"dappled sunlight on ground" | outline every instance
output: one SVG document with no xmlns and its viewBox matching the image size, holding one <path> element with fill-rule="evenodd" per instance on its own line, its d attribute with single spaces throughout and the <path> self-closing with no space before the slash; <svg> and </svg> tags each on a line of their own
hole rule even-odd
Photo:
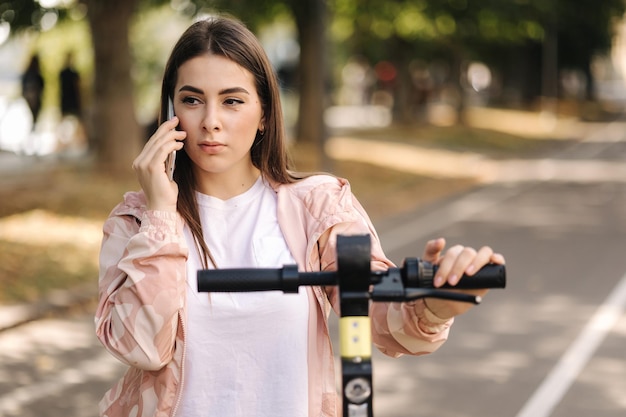
<svg viewBox="0 0 626 417">
<path fill-rule="evenodd" d="M 102 222 L 90 220 L 81 217 L 63 216 L 44 210 L 37 209 L 31 211 L 6 217 L 0 219 L 0 239 L 8 241 L 24 243 L 34 245 L 44 245 L 67 244 L 86 249 L 99 246 L 102 238 Z"/>
<path fill-rule="evenodd" d="M 602 357 L 593 359 L 586 370 L 581 374 L 580 381 L 587 389 L 594 389 L 595 393 L 600 394 L 600 399 L 616 405 L 626 410 L 626 379 L 622 376 L 626 375 L 626 361 L 622 358 L 616 358 Z"/>
<path fill-rule="evenodd" d="M 482 107 L 468 107 L 465 112 L 466 123 L 472 127 L 497 131 L 520 136 L 530 139 L 544 139 L 549 137 L 555 139 L 571 139 L 580 135 L 584 125 L 577 117 L 559 117 L 553 114 L 546 112 L 535 112 L 514 110 L 498 109 Z"/>
<path fill-rule="evenodd" d="M 626 166 L 621 159 L 609 160 L 589 158 L 589 154 L 578 158 L 576 153 L 564 158 L 574 147 L 576 143 L 623 142 L 626 124 L 616 121 L 604 124 L 584 122 L 574 117 L 559 117 L 545 113 L 473 107 L 467 109 L 465 131 L 459 127 L 437 131 L 426 126 L 416 127 L 391 126 L 386 129 L 377 129 L 353 131 L 338 131 L 324 144 L 327 155 L 339 161 L 357 161 L 381 167 L 388 167 L 411 174 L 429 176 L 434 178 L 471 180 L 483 183 L 497 183 L 551 181 L 590 183 L 612 181 L 626 181 Z M 502 150 L 505 156 L 499 155 Z"/>
<path fill-rule="evenodd" d="M 346 137 L 334 137 L 328 141 L 325 148 L 328 155 L 333 158 L 340 160 L 348 159 L 380 166 L 392 167 L 397 170 L 417 175 L 428 175 L 438 178 L 474 178 L 481 179 L 484 166 L 488 162 L 481 154 L 468 152 L 453 154 L 444 150 L 430 149 L 416 149 L 414 145 L 396 143 L 372 141 L 363 142 L 363 140 Z"/>
<path fill-rule="evenodd" d="M 101 347 L 95 336 L 93 323 L 85 320 L 66 320 L 48 319 L 26 324 L 20 328 L 20 332 L 3 332 L 0 341 L 0 415 L 7 416 L 24 415 L 24 407 L 33 402 L 50 397 L 61 396 L 67 391 L 72 392 L 71 403 L 73 407 L 82 407 L 88 410 L 93 410 L 107 386 L 122 373 L 124 366 Z M 77 404 L 79 400 L 74 394 L 84 390 L 91 387 L 88 393 L 82 392 L 80 394 L 88 397 L 84 405 Z M 79 415 L 77 414 L 58 414 L 54 412 L 48 415 Z"/>
<path fill-rule="evenodd" d="M 375 392 L 382 395 L 375 396 L 375 408 L 385 415 L 409 416 L 408 409 L 417 407 L 414 415 L 439 415 L 436 410 L 430 410 L 429 404 L 438 402 L 434 398 L 452 398 L 463 393 L 474 392 L 476 400 L 467 403 L 467 416 L 474 415 L 471 408 L 483 401 L 499 401 L 499 395 L 506 396 L 511 383 L 531 368 L 533 380 L 527 381 L 533 385 L 545 377 L 546 367 L 560 357 L 569 347 L 576 335 L 574 327 L 568 327 L 568 323 L 579 322 L 583 325 L 598 307 L 591 304 L 582 304 L 579 298 L 560 295 L 547 295 L 533 300 L 531 309 L 528 301 L 521 298 L 516 302 L 507 301 L 505 305 L 493 297 L 498 315 L 491 314 L 485 309 L 472 310 L 471 314 L 479 315 L 480 328 L 473 327 L 462 317 L 458 318 L 448 341 L 436 353 L 423 357 L 402 357 L 398 359 L 389 358 L 375 351 L 373 359 Z M 622 378 L 626 371 L 626 363 L 618 352 L 624 352 L 618 347 L 624 340 L 624 327 L 626 323 L 626 314 L 622 314 L 620 322 L 607 333 L 607 345 L 619 348 L 598 351 L 590 360 L 573 389 L 580 391 L 580 398 L 572 400 L 595 411 L 603 409 L 614 410 L 625 407 L 626 380 Z M 458 355 L 458 349 L 453 349 L 451 345 L 463 347 L 463 355 Z M 405 409 L 395 415 L 393 410 Z"/>
</svg>

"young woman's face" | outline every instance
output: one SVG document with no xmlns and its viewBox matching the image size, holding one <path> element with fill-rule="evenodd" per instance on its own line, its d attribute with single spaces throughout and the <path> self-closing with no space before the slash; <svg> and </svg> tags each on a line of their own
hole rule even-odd
<svg viewBox="0 0 626 417">
<path fill-rule="evenodd" d="M 252 73 L 227 58 L 211 54 L 206 54 L 191 59 L 179 67 L 173 98 L 175 113 L 180 119 L 180 128 L 188 133 L 183 147 L 194 164 L 194 169 L 200 181 L 205 177 L 226 174 L 230 176 L 248 175 L 255 170 L 251 161 L 250 150 L 258 130 L 263 130 L 263 112 Z"/>
</svg>

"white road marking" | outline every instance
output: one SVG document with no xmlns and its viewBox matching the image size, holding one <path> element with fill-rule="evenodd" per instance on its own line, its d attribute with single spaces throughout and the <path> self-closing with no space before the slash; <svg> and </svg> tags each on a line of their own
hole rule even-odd
<svg viewBox="0 0 626 417">
<path fill-rule="evenodd" d="M 520 411 L 516 417 L 548 417 L 564 396 L 579 374 L 619 319 L 626 307 L 626 274 L 596 312 L 576 339 Z"/>
</svg>

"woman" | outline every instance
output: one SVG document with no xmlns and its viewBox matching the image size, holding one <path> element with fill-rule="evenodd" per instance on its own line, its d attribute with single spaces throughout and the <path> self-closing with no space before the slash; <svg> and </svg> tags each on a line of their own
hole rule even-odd
<svg viewBox="0 0 626 417">
<path fill-rule="evenodd" d="M 336 266 L 336 235 L 369 233 L 372 237 L 372 269 L 386 269 L 394 265 L 384 254 L 368 216 L 352 194 L 347 181 L 327 175 L 297 175 L 289 169 L 277 80 L 265 53 L 254 35 L 236 20 L 215 17 L 193 24 L 176 43 L 165 70 L 161 98 L 161 124 L 133 164 L 143 191 L 126 194 L 104 225 L 99 285 L 100 299 L 96 315 L 97 335 L 108 350 L 129 366 L 127 374 L 108 392 L 100 404 L 102 416 L 337 416 L 339 407 L 335 383 L 335 371 L 327 320 L 330 309 L 339 309 L 335 288 L 302 287 L 297 295 L 286 296 L 278 292 L 201 294 L 196 291 L 196 271 L 205 268 L 244 267 L 277 267 L 296 262 L 305 271 L 333 270 Z M 370 310 L 374 345 L 390 356 L 430 353 L 444 342 L 453 318 L 470 307 L 464 304 L 431 299 L 408 303 L 374 304 Z M 464 273 L 470 274 L 489 262 L 504 263 L 503 257 L 485 246 L 480 251 L 455 245 L 442 256 L 444 239 L 428 242 L 423 258 L 440 264 L 436 285 L 455 284 Z M 164 164 L 171 151 L 177 151 L 174 181 L 169 181 Z M 176 116 L 165 121 L 170 97 Z"/>
</svg>

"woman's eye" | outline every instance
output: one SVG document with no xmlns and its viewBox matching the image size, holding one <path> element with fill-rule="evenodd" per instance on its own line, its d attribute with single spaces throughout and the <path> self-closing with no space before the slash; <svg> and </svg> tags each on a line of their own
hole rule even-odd
<svg viewBox="0 0 626 417">
<path fill-rule="evenodd" d="M 233 98 L 227 98 L 229 99 L 225 99 L 224 102 L 225 104 L 230 105 L 242 104 L 243 102 L 244 101 L 239 99 Z"/>
<path fill-rule="evenodd" d="M 186 104 L 198 104 L 199 102 L 200 101 L 196 98 L 194 97 L 186 97 L 181 101 Z"/>
</svg>

